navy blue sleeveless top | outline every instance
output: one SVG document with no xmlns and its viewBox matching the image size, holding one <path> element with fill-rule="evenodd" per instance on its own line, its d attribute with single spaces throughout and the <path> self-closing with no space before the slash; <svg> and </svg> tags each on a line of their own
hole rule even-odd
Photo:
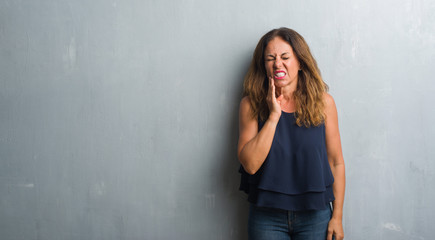
<svg viewBox="0 0 435 240">
<path fill-rule="evenodd" d="M 258 206 L 282 209 L 294 211 L 305 210 L 321 210 L 329 207 L 329 202 L 335 200 L 332 189 L 332 184 L 334 180 L 327 157 L 325 137 L 325 126 L 322 124 L 316 127 L 299 127 L 296 123 L 294 113 L 290 113 L 282 112 L 281 116 L 277 125 L 271 148 L 269 153 L 265 161 L 259 170 L 253 175 L 248 174 L 241 165 L 239 170 L 241 177 L 240 189 L 248 194 L 248 201 Z M 265 123 L 259 120 L 258 126 L 260 131 Z"/>
</svg>

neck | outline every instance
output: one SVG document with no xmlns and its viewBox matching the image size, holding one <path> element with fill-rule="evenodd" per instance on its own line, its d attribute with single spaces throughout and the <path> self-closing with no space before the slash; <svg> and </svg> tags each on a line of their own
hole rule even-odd
<svg viewBox="0 0 435 240">
<path fill-rule="evenodd" d="M 284 99 L 289 100 L 293 99 L 293 95 L 296 89 L 296 86 L 287 86 L 280 88 L 276 88 L 276 96 L 280 96 L 282 95 Z"/>
</svg>

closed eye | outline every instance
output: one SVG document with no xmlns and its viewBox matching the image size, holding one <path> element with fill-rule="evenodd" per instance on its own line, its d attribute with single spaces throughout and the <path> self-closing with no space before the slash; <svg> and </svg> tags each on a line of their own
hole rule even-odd
<svg viewBox="0 0 435 240">
<path fill-rule="evenodd" d="M 271 55 L 267 55 L 265 61 L 271 61 L 275 60 L 275 56 Z"/>
<path fill-rule="evenodd" d="M 287 60 L 290 58 L 289 53 L 286 52 L 282 54 L 281 57 L 282 59 Z"/>
</svg>

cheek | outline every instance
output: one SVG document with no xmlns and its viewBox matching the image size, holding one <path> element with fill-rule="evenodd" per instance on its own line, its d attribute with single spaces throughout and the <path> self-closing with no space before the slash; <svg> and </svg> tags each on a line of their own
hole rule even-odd
<svg viewBox="0 0 435 240">
<path fill-rule="evenodd" d="M 266 71 L 267 75 L 271 75 L 271 73 L 273 70 L 272 71 L 272 66 L 271 65 L 266 63 L 265 66 Z"/>
<path fill-rule="evenodd" d="M 287 68 L 290 73 L 294 73 L 293 74 L 298 72 L 299 68 L 299 66 L 297 64 L 291 63 L 287 65 Z"/>
</svg>

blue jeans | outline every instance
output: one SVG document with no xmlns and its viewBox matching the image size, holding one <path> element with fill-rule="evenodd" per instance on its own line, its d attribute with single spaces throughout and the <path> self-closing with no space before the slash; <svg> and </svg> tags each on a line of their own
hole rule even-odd
<svg viewBox="0 0 435 240">
<path fill-rule="evenodd" d="M 269 208 L 258 207 L 251 203 L 249 211 L 248 232 L 249 240 L 326 240 L 328 224 L 332 216 L 332 209 L 329 207 L 324 210 L 291 211 Z"/>
</svg>

